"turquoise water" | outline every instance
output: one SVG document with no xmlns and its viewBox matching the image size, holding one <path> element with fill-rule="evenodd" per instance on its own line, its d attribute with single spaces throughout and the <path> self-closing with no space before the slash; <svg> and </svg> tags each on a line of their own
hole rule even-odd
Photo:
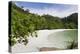
<svg viewBox="0 0 80 54">
<path fill-rule="evenodd" d="M 69 45 L 74 41 L 75 43 L 78 42 L 78 32 L 75 28 L 75 30 L 66 30 L 58 32 L 53 33 L 48 36 L 48 38 L 49 42 L 53 43 L 54 47 L 61 48 L 65 48 Z"/>
</svg>

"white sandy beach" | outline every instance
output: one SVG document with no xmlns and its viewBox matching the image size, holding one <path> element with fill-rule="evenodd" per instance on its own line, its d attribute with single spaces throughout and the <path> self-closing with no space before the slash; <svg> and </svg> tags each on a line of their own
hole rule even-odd
<svg viewBox="0 0 80 54">
<path fill-rule="evenodd" d="M 25 45 L 21 44 L 18 43 L 18 44 L 16 44 L 12 47 L 12 51 L 13 53 L 18 53 L 19 52 L 19 53 L 23 53 L 23 52 L 37 52 L 40 51 L 40 48 L 42 48 L 42 47 L 50 47 L 51 48 L 51 47 L 60 48 L 60 49 L 65 49 L 67 45 L 69 45 L 70 44 L 63 41 L 72 41 L 74 38 L 71 37 L 75 37 L 76 36 L 76 39 L 77 39 L 77 33 L 76 32 L 75 33 L 71 31 L 72 33 L 74 33 L 72 36 L 70 37 L 71 33 L 67 35 L 65 35 L 65 34 L 62 36 L 62 35 L 60 35 L 60 33 L 59 33 L 60 31 L 62 32 L 62 31 L 65 31 L 66 29 L 57 29 L 57 30 L 40 30 L 36 32 L 38 33 L 38 37 L 36 38 L 36 37 L 30 37 L 28 38 L 29 41 L 26 47 Z M 70 29 L 67 29 L 67 30 L 70 30 Z M 58 36 L 56 36 L 57 34 Z M 74 35 L 74 34 L 76 34 Z M 74 30 L 73 30 L 74 31 Z M 76 31 L 76 30 L 75 30 Z M 58 32 L 58 33 L 57 32 Z M 59 34 L 59 35 L 58 35 Z M 72 38 L 72 39 L 71 39 Z"/>
</svg>

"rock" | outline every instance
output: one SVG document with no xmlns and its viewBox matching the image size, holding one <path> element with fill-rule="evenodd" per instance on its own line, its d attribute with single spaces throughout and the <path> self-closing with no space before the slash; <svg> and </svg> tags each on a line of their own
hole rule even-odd
<svg viewBox="0 0 80 54">
<path fill-rule="evenodd" d="M 50 51 L 59 50 L 63 50 L 58 48 L 52 47 L 43 47 L 39 49 L 41 50 L 39 51 Z"/>
</svg>

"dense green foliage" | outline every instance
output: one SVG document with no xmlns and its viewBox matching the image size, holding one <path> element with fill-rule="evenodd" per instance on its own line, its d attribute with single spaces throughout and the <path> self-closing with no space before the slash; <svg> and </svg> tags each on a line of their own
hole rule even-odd
<svg viewBox="0 0 80 54">
<path fill-rule="evenodd" d="M 15 44 L 17 43 L 15 42 L 20 42 L 20 41 L 24 42 L 25 46 L 28 42 L 27 37 L 32 36 L 33 38 L 33 36 L 37 37 L 37 33 L 36 30 L 51 29 L 77 29 L 77 24 L 78 26 L 77 20 L 78 16 L 77 15 L 79 14 L 75 13 L 67 17 L 63 18 L 56 17 L 46 14 L 48 15 L 42 15 L 42 16 L 35 14 L 29 12 L 29 9 L 25 10 L 25 12 L 22 8 L 24 7 L 19 8 L 21 7 L 18 7 L 14 4 L 12 4 L 11 9 L 12 10 L 11 13 L 11 33 L 9 37 L 10 39 L 8 40 L 12 43 L 10 43 L 11 46 Z"/>
<path fill-rule="evenodd" d="M 63 24 L 64 22 L 65 28 L 70 29 L 77 29 L 78 27 L 78 13 L 75 13 L 71 14 L 71 15 L 66 17 L 62 19 Z"/>
</svg>

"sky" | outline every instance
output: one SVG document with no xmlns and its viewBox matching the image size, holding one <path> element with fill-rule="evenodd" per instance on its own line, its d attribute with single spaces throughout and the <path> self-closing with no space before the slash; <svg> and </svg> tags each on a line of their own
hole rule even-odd
<svg viewBox="0 0 80 54">
<path fill-rule="evenodd" d="M 40 14 L 38 15 L 48 14 L 53 16 L 62 17 L 60 18 L 65 17 L 70 15 L 70 14 L 78 12 L 78 6 L 76 5 L 66 4 L 62 4 L 48 3 L 43 3 L 29 2 L 22 2 L 19 1 L 15 2 L 16 5 L 20 7 L 23 6 L 24 8 L 23 7 L 24 10 L 29 9 L 31 13 Z"/>
</svg>

